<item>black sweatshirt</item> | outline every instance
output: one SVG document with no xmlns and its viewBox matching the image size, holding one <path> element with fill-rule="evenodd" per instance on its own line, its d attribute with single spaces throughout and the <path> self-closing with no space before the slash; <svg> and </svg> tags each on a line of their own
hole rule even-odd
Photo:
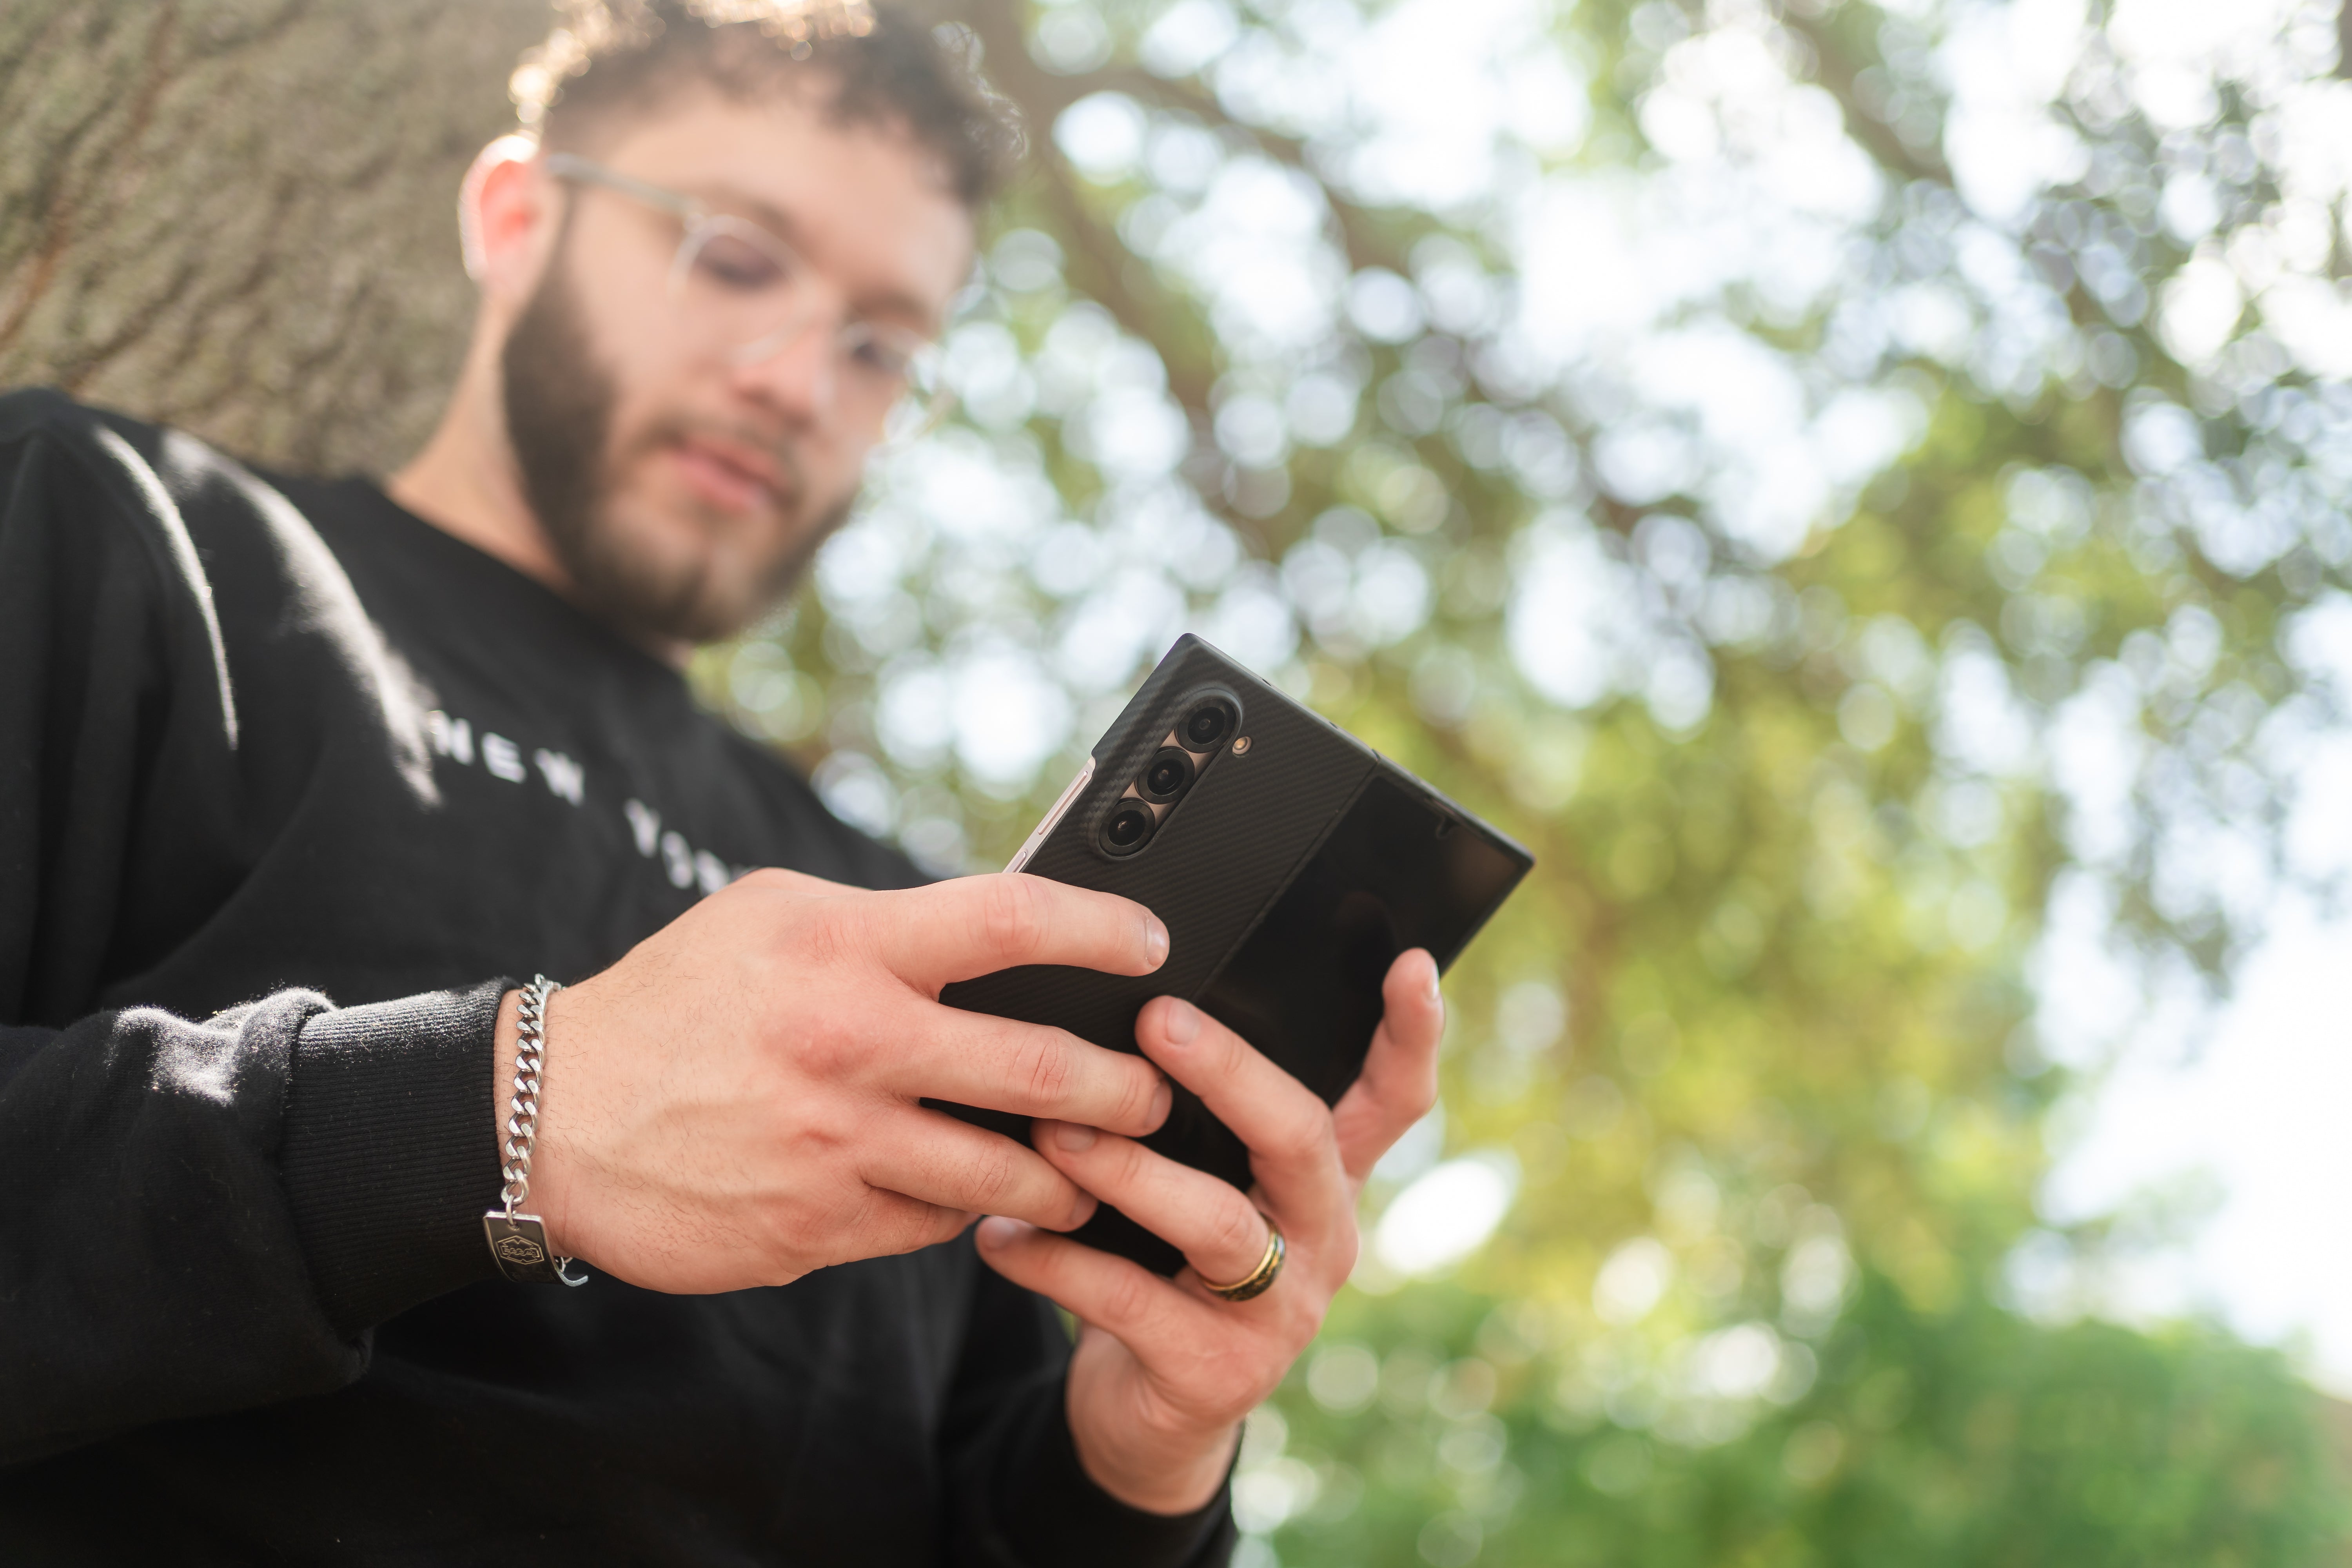
<svg viewBox="0 0 2352 1568">
<path fill-rule="evenodd" d="M 599 1276 L 582 1289 L 497 1280 L 478 1220 L 498 1192 L 491 1053 L 497 1000 L 518 976 L 585 977 L 746 867 L 774 864 L 868 887 L 913 883 L 908 864 L 832 818 L 793 770 L 696 709 L 680 678 L 526 578 L 402 510 L 368 482 L 268 482 L 191 438 L 35 392 L 0 396 L 0 1562 L 194 1562 L 1211 1564 L 1232 1542 L 1223 1500 L 1181 1520 L 1129 1510 L 1085 1479 L 1063 1413 L 1067 1340 L 1048 1306 L 982 1267 L 969 1241 L 822 1270 L 785 1288 L 673 1298 Z"/>
</svg>

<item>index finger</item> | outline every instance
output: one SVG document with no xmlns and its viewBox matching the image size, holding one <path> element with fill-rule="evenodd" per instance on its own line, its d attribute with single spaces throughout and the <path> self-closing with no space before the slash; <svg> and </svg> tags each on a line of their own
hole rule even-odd
<svg viewBox="0 0 2352 1568">
<path fill-rule="evenodd" d="M 934 996 L 948 984 L 1031 963 L 1064 965 L 1126 975 L 1145 975 L 1157 970 L 1169 955 L 1168 930 L 1148 909 L 1129 900 L 1018 872 L 969 877 L 885 895 L 891 916 L 883 922 L 878 943 L 884 962 L 899 976 Z"/>
</svg>

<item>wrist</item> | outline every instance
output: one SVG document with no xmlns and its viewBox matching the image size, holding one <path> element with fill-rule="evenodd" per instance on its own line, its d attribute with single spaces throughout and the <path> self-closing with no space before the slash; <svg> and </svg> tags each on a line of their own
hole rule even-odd
<svg viewBox="0 0 2352 1568">
<path fill-rule="evenodd" d="M 1240 1438 L 1240 1424 L 1192 1433 L 1156 1432 L 1137 1425 L 1114 1436 L 1090 1430 L 1091 1424 L 1081 1421 L 1077 1402 L 1072 1399 L 1067 1406 L 1073 1441 L 1081 1466 L 1089 1479 L 1118 1501 L 1144 1512 L 1173 1517 L 1192 1513 L 1209 1504 L 1226 1481 Z"/>
</svg>

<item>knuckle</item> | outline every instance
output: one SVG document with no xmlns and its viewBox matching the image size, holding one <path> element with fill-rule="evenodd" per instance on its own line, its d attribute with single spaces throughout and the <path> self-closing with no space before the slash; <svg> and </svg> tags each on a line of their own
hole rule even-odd
<svg viewBox="0 0 2352 1568">
<path fill-rule="evenodd" d="M 977 1201 L 971 1206 L 986 1209 L 997 1207 L 1019 1189 L 1024 1167 L 1017 1148 L 1007 1140 L 990 1138 L 987 1143 L 1002 1147 L 980 1147 L 971 1154 L 964 1175 L 969 1196 Z"/>
<path fill-rule="evenodd" d="M 1122 1059 L 1124 1089 L 1116 1111 L 1124 1123 L 1140 1129 L 1148 1129 L 1162 1080 L 1160 1075 L 1139 1057 Z"/>
<path fill-rule="evenodd" d="M 1287 1088 L 1278 1068 L 1265 1079 L 1260 1078 L 1260 1070 L 1266 1065 L 1254 1047 L 1235 1033 L 1212 1019 L 1204 1025 L 1202 1039 L 1213 1041 L 1213 1072 L 1235 1088 L 1256 1097 L 1282 1099 L 1281 1089 Z"/>
<path fill-rule="evenodd" d="M 1148 1303 L 1146 1281 L 1139 1269 L 1131 1270 L 1122 1269 L 1115 1274 L 1103 1292 L 1103 1308 L 1107 1316 L 1113 1321 L 1130 1321 L 1141 1316 Z"/>
<path fill-rule="evenodd" d="M 821 1016 L 808 1024 L 801 1033 L 798 1055 L 803 1070 L 821 1080 L 838 1081 L 856 1077 L 864 1065 L 866 1054 L 862 1035 L 838 1019 Z"/>
<path fill-rule="evenodd" d="M 1030 956 L 1043 948 L 1050 924 L 1045 889 L 1036 879 L 1016 875 L 1004 875 L 991 879 L 981 899 L 980 922 L 984 938 L 994 951 L 1017 959 Z"/>
<path fill-rule="evenodd" d="M 776 982 L 827 972 L 839 967 L 856 952 L 859 942 L 852 921 L 839 903 L 831 900 L 772 905 L 764 953 Z M 772 990 L 764 994 L 772 995 L 789 994 Z"/>
<path fill-rule="evenodd" d="M 778 982 L 785 980 L 793 970 L 804 974 L 835 972 L 849 966 L 857 945 L 840 923 L 830 919 L 814 920 L 794 933 L 793 948 L 789 963 L 779 965 Z"/>
<path fill-rule="evenodd" d="M 1274 1152 L 1288 1161 L 1304 1162 L 1315 1159 L 1332 1141 L 1331 1114 L 1318 1103 L 1312 1110 L 1299 1106 L 1281 1115 L 1276 1124 L 1273 1134 Z"/>
<path fill-rule="evenodd" d="M 1220 1204 L 1213 1242 L 1223 1252 L 1235 1256 L 1244 1253 L 1255 1255 L 1265 1247 L 1265 1220 L 1246 1198 L 1236 1191 Z"/>
<path fill-rule="evenodd" d="M 855 1167 L 859 1151 L 871 1146 L 878 1107 L 859 1105 L 845 1097 L 802 1095 L 803 1105 L 813 1097 L 824 1103 L 824 1112 L 794 1118 L 788 1111 L 772 1116 L 771 1122 L 789 1128 L 785 1145 L 793 1161 L 809 1166 Z"/>
<path fill-rule="evenodd" d="M 1025 1033 L 1017 1050 L 1016 1069 L 1038 1104 L 1055 1107 L 1063 1102 L 1071 1089 L 1075 1068 L 1072 1054 L 1063 1040 L 1041 1030 Z"/>
<path fill-rule="evenodd" d="M 1124 1188 L 1140 1187 L 1156 1173 L 1155 1156 L 1144 1144 L 1135 1141 L 1120 1138 L 1110 1141 L 1109 1146 L 1116 1152 L 1112 1178 Z M 1098 1150 L 1105 1145 L 1097 1143 Z"/>
</svg>

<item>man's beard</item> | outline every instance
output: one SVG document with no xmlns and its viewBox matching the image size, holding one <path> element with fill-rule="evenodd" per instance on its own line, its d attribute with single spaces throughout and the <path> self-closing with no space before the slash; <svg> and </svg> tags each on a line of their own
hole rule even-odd
<svg viewBox="0 0 2352 1568">
<path fill-rule="evenodd" d="M 584 321 L 567 285 L 561 247 L 501 350 L 503 412 L 526 500 L 571 580 L 574 603 L 625 636 L 646 643 L 706 643 L 733 635 L 786 596 L 813 552 L 845 519 L 855 496 L 845 496 L 825 513 L 787 531 L 773 560 L 754 565 L 749 581 L 717 574 L 711 556 L 682 563 L 635 543 L 611 512 L 612 499 L 631 461 L 696 432 L 718 435 L 761 451 L 774 462 L 782 481 L 773 503 L 788 520 L 808 502 L 805 478 L 797 453 L 785 442 L 740 428 L 667 414 L 630 436 L 624 449 L 612 449 L 614 380 L 593 353 Z"/>
</svg>

